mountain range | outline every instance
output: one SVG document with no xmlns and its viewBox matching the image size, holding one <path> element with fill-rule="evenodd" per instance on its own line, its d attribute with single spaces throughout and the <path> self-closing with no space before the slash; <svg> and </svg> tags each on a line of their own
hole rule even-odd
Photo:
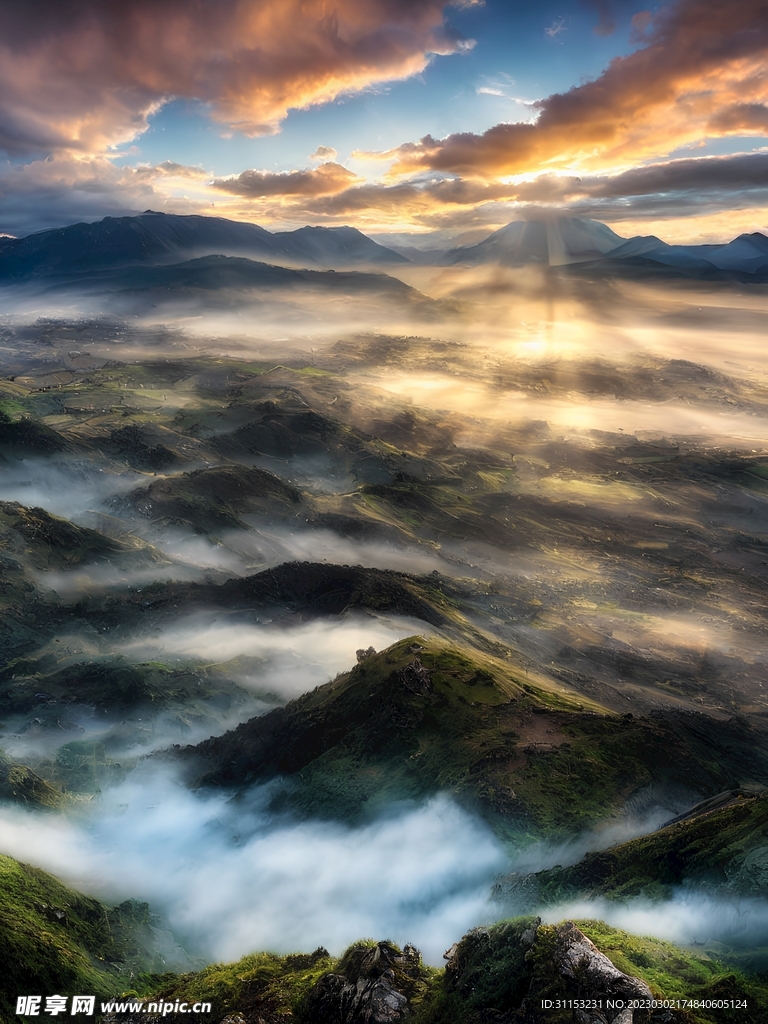
<svg viewBox="0 0 768 1024">
<path fill-rule="evenodd" d="M 509 266 L 518 266 L 533 263 L 540 263 L 552 266 L 565 265 L 573 262 L 598 259 L 621 246 L 626 241 L 604 224 L 591 220 L 562 216 L 531 220 L 515 221 L 492 233 L 489 237 L 474 245 L 450 250 L 439 259 L 440 263 L 447 265 L 469 264 L 474 265 L 497 262 Z"/>
<path fill-rule="evenodd" d="M 0 238 L 0 279 L 15 280 L 132 266 L 176 264 L 207 255 L 239 256 L 279 265 L 344 266 L 406 263 L 406 258 L 380 245 L 354 228 L 305 227 L 295 231 L 271 233 L 258 225 L 212 217 L 168 215 L 147 210 L 138 216 L 117 218 L 107 217 L 93 224 L 81 223 L 37 233 L 21 238 Z"/>
<path fill-rule="evenodd" d="M 412 263 L 445 266 L 473 266 L 496 264 L 512 267 L 536 265 L 628 276 L 686 277 L 757 282 L 768 280 L 768 237 L 760 233 L 743 234 L 726 244 L 672 245 L 653 235 L 624 238 L 599 221 L 562 215 L 547 215 L 511 222 L 475 245 L 419 253 L 412 248 L 397 250 L 381 245 L 354 227 L 305 227 L 292 231 L 271 232 L 258 225 L 205 216 L 183 216 L 146 211 L 138 216 L 105 219 L 92 224 L 80 223 L 19 238 L 0 238 L 0 280 L 9 283 L 60 280 L 82 280 L 95 273 L 140 268 L 180 266 L 207 256 L 226 256 L 291 268 L 346 269 L 394 268 Z M 207 269 L 198 263 L 194 268 L 198 274 Z M 157 287 L 170 287 L 164 279 Z"/>
<path fill-rule="evenodd" d="M 721 272 L 725 275 L 746 275 L 756 280 L 768 278 L 768 237 L 760 233 L 743 234 L 726 244 L 672 245 L 653 235 L 623 238 L 606 225 L 593 220 L 562 216 L 555 216 L 534 220 L 516 221 L 496 231 L 483 241 L 472 246 L 455 248 L 434 259 L 444 265 L 476 265 L 495 263 L 507 266 L 520 266 L 539 263 L 554 267 L 578 264 L 625 272 L 655 265 L 670 272 L 683 271 L 688 274 L 708 276 Z"/>
</svg>

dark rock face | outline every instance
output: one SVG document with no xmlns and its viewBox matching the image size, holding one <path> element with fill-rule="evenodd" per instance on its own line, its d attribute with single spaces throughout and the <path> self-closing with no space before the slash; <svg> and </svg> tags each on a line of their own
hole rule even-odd
<svg viewBox="0 0 768 1024">
<path fill-rule="evenodd" d="M 443 994 L 437 1019 L 440 1024 L 524 1024 L 620 1024 L 662 1024 L 662 1017 L 644 1010 L 634 1013 L 631 1001 L 653 998 L 651 991 L 643 980 L 622 973 L 572 921 L 557 926 L 543 925 L 539 918 L 520 918 L 488 928 L 474 928 L 447 952 Z M 665 1019 L 665 1024 L 677 1024 L 682 1018 L 675 1013 Z M 546 1007 L 542 1002 L 545 998 L 555 1002 Z M 571 1004 L 584 1002 L 585 1010 Z"/>
<path fill-rule="evenodd" d="M 323 975 L 310 995 L 307 1006 L 306 1018 L 314 1024 L 388 1024 L 409 1019 L 409 995 L 418 981 L 422 970 L 420 953 L 412 946 L 407 944 L 402 952 L 388 942 L 381 942 L 371 947 L 359 947 L 344 958 L 340 966 L 344 973 Z"/>
<path fill-rule="evenodd" d="M 408 1015 L 406 997 L 394 989 L 389 978 L 385 977 L 373 979 L 360 978 L 353 984 L 340 975 L 329 974 L 324 976 L 318 984 L 313 995 L 313 1012 L 317 1020 L 329 1024 L 376 1024 L 404 1020 Z"/>
<path fill-rule="evenodd" d="M 424 696 L 432 691 L 432 686 L 430 676 L 427 670 L 422 664 L 417 656 L 410 664 L 399 671 L 398 677 L 403 686 L 411 692 L 415 694 Z"/>
</svg>

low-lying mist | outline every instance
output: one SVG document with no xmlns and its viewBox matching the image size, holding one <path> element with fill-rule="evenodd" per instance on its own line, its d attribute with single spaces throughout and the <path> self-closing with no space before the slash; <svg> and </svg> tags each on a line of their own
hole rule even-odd
<svg viewBox="0 0 768 1024">
<path fill-rule="evenodd" d="M 165 557 L 140 568 L 129 568 L 111 563 L 91 563 L 68 570 L 47 570 L 37 575 L 41 584 L 66 597 L 97 590 L 130 588 L 141 589 L 154 582 L 173 581 L 198 581 L 250 575 L 292 561 L 322 562 L 420 574 L 457 571 L 460 567 L 423 548 L 379 542 L 350 540 L 328 530 L 290 530 L 265 526 L 251 533 L 232 530 L 215 539 L 180 531 L 147 531 L 154 549 Z"/>
<path fill-rule="evenodd" d="M 59 814 L 0 804 L 0 849 L 108 900 L 145 899 L 164 914 L 190 952 L 220 961 L 261 949 L 307 951 L 322 944 L 335 953 L 362 936 L 415 942 L 434 965 L 463 932 L 502 913 L 490 894 L 497 876 L 542 870 L 651 831 L 702 796 L 692 792 L 657 794 L 601 829 L 566 843 L 505 850 L 487 826 L 447 796 L 390 808 L 361 827 L 272 815 L 269 785 L 238 796 L 190 792 L 154 758 L 135 760 L 168 744 L 197 742 L 322 684 L 355 665 L 356 652 L 429 631 L 422 620 L 361 613 L 313 619 L 290 608 L 194 611 L 127 592 L 168 580 L 218 583 L 294 560 L 374 567 L 437 577 L 408 584 L 439 598 L 488 641 L 554 683 L 622 713 L 696 714 L 764 721 L 765 601 L 768 417 L 767 298 L 763 291 L 591 280 L 535 269 L 406 267 L 391 271 L 428 297 L 394 302 L 314 291 L 172 295 L 154 308 L 152 295 L 121 296 L 107 317 L 98 296 L 16 294 L 0 350 L 0 410 L 41 421 L 62 438 L 60 455 L 20 459 L 10 444 L 0 448 L 0 499 L 43 508 L 114 537 L 131 536 L 123 554 L 90 561 L 45 560 L 47 539 L 36 534 L 38 560 L 21 526 L 5 531 L 20 604 L 38 583 L 50 634 L 7 616 L 16 633 L 3 666 L 7 709 L 25 685 L 32 699 L 3 716 L 3 747 L 18 758 L 49 757 L 74 737 L 101 741 L 123 759 L 123 782 L 109 781 Z M 690 890 L 664 903 L 585 901 L 545 911 L 547 920 L 587 916 L 682 943 L 768 944 L 768 903 Z M 45 688 L 58 671 L 110 661 L 166 672 L 192 675 L 183 705 L 111 709 L 108 684 L 96 710 L 77 700 L 48 700 Z M 231 451 L 231 467 L 260 466 L 303 491 L 256 514 L 223 493 L 187 494 L 168 513 L 122 499 L 129 489 L 224 462 Z M 20 651 L 28 663 L 18 688 L 12 660 Z M 453 597 L 442 575 L 464 577 Z M 374 455 L 380 477 L 358 471 Z M 118 443 L 128 426 L 135 443 Z"/>
<path fill-rule="evenodd" d="M 87 816 L 55 816 L 0 805 L 1 851 L 33 863 L 106 900 L 145 899 L 162 913 L 188 952 L 214 960 L 232 960 L 254 950 L 307 951 L 323 944 L 336 955 L 351 941 L 366 936 L 416 943 L 429 963 L 442 966 L 442 953 L 468 929 L 506 916 L 491 898 L 491 883 L 504 871 L 526 872 L 574 862 L 588 849 L 604 848 L 654 828 L 670 810 L 657 805 L 567 844 L 538 843 L 515 852 L 504 849 L 485 824 L 443 794 L 421 805 L 406 804 L 388 807 L 372 822 L 356 828 L 319 820 L 297 821 L 268 812 L 274 784 L 258 787 L 233 799 L 221 794 L 189 792 L 169 771 L 143 764 L 124 783 L 104 790 Z M 670 902 L 586 900 L 540 911 L 545 921 L 590 917 L 603 919 L 614 926 L 687 945 L 720 942 L 739 946 L 768 944 L 768 901 L 732 898 L 692 890 L 678 892 Z"/>
<path fill-rule="evenodd" d="M 692 887 L 678 890 L 672 899 L 663 901 L 631 900 L 624 902 L 605 900 L 583 900 L 540 911 L 543 920 L 549 924 L 566 919 L 598 919 L 636 935 L 650 935 L 683 946 L 708 946 L 717 943 L 738 948 L 758 948 L 768 946 L 768 899 L 718 896 Z"/>
<path fill-rule="evenodd" d="M 79 522 L 88 512 L 101 509 L 106 499 L 131 489 L 143 478 L 142 474 L 123 467 L 105 466 L 104 461 L 63 456 L 58 458 L 32 458 L 5 460 L 0 473 L 0 500 L 17 502 L 28 507 L 40 507 L 53 514 Z"/>
<path fill-rule="evenodd" d="M 405 572 L 426 574 L 434 570 L 445 571 L 446 563 L 435 553 L 424 547 L 345 537 L 328 529 L 309 528 L 300 523 L 290 528 L 267 522 L 255 516 L 244 516 L 244 521 L 253 527 L 249 530 L 227 530 L 212 538 L 172 528 L 144 530 L 142 535 L 170 560 L 170 565 L 154 568 L 154 579 L 182 578 L 183 574 L 211 570 L 230 575 L 249 575 L 286 562 L 301 561 L 356 565 Z"/>
<path fill-rule="evenodd" d="M 444 796 L 422 806 L 394 808 L 372 823 L 355 829 L 332 823 L 274 820 L 264 809 L 270 789 L 254 790 L 247 801 L 228 802 L 224 796 L 195 796 L 166 775 L 152 779 L 138 777 L 104 793 L 90 822 L 52 818 L 6 807 L 0 808 L 3 851 L 34 863 L 107 900 L 146 899 L 165 916 L 179 939 L 191 952 L 217 960 L 230 960 L 255 950 L 310 950 L 322 944 L 337 954 L 354 939 L 371 936 L 418 944 L 429 963 L 441 964 L 443 951 L 469 928 L 490 915 L 489 888 L 494 875 L 506 865 L 505 853 L 488 828 Z"/>
<path fill-rule="evenodd" d="M 118 298 L 81 291 L 39 293 L 19 286 L 4 291 L 4 324 L 19 334 L 0 346 L 0 364 L 13 371 L 23 358 L 73 367 L 78 361 L 197 355 L 288 360 L 300 354 L 321 356 L 340 338 L 366 332 L 439 338 L 466 345 L 476 369 L 487 361 L 513 358 L 528 362 L 606 357 L 617 363 L 645 357 L 687 360 L 746 376 L 768 371 L 763 340 L 767 302 L 764 286 L 685 285 L 673 280 L 656 284 L 603 279 L 591 280 L 539 267 L 427 267 L 395 264 L 345 294 L 329 276 L 330 291 L 321 287 L 181 290 L 169 289 Z M 79 345 L 48 330 L 44 348 L 24 334 L 26 325 L 58 319 L 78 324 Z M 100 320 L 105 324 L 102 332 L 90 329 Z M 417 290 L 406 293 L 400 281 Z"/>
<path fill-rule="evenodd" d="M 27 716 L 9 716 L 3 721 L 2 750 L 13 759 L 39 768 L 39 758 L 56 760 L 57 752 L 66 744 L 76 741 L 102 745 L 106 756 L 120 765 L 129 766 L 140 758 L 174 744 L 185 745 L 194 744 L 234 728 L 242 722 L 270 711 L 277 703 L 274 695 L 262 700 L 255 694 L 244 693 L 235 699 L 228 693 L 226 702 L 215 697 L 201 701 L 193 708 L 157 709 L 145 706 L 112 714 L 90 707 L 71 707 L 62 712 L 57 709 L 50 716 L 37 707 L 34 719 Z"/>
<path fill-rule="evenodd" d="M 338 338 L 339 331 L 390 330 L 408 331 L 414 323 L 436 323 L 452 310 L 411 288 L 392 276 L 377 273 L 308 272 L 309 280 L 274 288 L 259 280 L 259 263 L 244 268 L 255 273 L 253 284 L 223 286 L 214 282 L 173 280 L 168 287 L 104 280 L 101 290 L 93 279 L 87 287 L 74 281 L 66 288 L 41 289 L 20 284 L 0 289 L 5 316 L 13 322 L 29 323 L 44 318 L 64 318 L 74 321 L 102 318 L 146 328 L 158 325 L 180 331 L 187 337 L 174 337 L 173 344 L 186 350 L 229 355 L 240 348 L 274 350 L 274 336 L 298 349 L 309 335 L 317 342 Z M 125 343 L 126 339 L 118 335 L 90 344 L 89 353 L 98 358 L 114 358 L 115 346 L 120 345 L 124 355 L 137 353 L 138 346 Z M 203 270 L 202 277 L 215 277 L 220 269 L 238 269 L 232 265 L 242 261 L 220 261 Z"/>
<path fill-rule="evenodd" d="M 255 691 L 288 700 L 312 689 L 355 664 L 356 650 L 371 647 L 380 650 L 407 636 L 432 632 L 422 621 L 403 617 L 360 614 L 349 614 L 340 619 L 270 625 L 268 621 L 256 624 L 245 621 L 242 615 L 222 613 L 218 614 L 201 613 L 180 618 L 132 639 L 117 647 L 118 652 L 136 661 L 163 660 L 195 661 L 222 666 L 229 677 Z"/>
<path fill-rule="evenodd" d="M 759 445 L 761 449 L 768 447 L 768 419 L 765 414 L 713 404 L 694 405 L 687 401 L 637 401 L 599 396 L 583 396 L 561 399 L 537 396 L 520 390 L 505 390 L 482 381 L 457 381 L 454 375 L 432 373 L 422 374 L 390 372 L 375 381 L 382 389 L 422 407 L 438 409 L 473 417 L 522 424 L 544 421 L 555 431 L 575 432 L 606 431 L 633 434 L 651 433 L 658 437 L 689 437 L 712 443 L 737 442 L 741 445 Z"/>
<path fill-rule="evenodd" d="M 411 634 L 430 635 L 433 630 L 420 620 L 368 613 L 350 613 L 333 620 L 255 622 L 240 614 L 223 611 L 182 615 L 117 642 L 95 632 L 64 634 L 34 652 L 39 664 L 48 664 L 54 656 L 58 668 L 67 667 L 76 672 L 82 664 L 159 663 L 166 668 L 204 672 L 200 696 L 193 691 L 186 704 L 137 702 L 134 706 L 109 708 L 109 689 L 102 694 L 99 706 L 47 699 L 46 694 L 26 714 L 12 713 L 3 716 L 2 749 L 19 760 L 53 757 L 62 745 L 76 739 L 103 743 L 111 755 L 132 760 L 172 744 L 192 744 L 219 734 L 323 684 L 355 664 L 357 650 L 373 647 L 380 650 Z M 47 682 L 40 680 L 36 685 L 43 691 Z M 108 670 L 103 685 L 110 686 Z"/>
</svg>

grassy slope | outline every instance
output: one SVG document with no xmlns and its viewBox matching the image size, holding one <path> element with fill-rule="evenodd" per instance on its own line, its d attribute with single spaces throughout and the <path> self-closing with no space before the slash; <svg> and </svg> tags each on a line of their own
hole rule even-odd
<svg viewBox="0 0 768 1024">
<path fill-rule="evenodd" d="M 48 873 L 0 855 L 0 1018 L 11 1020 L 15 1011 L 16 994 L 48 994 L 80 993 L 111 997 L 131 984 L 131 970 L 121 975 L 129 961 L 136 970 L 140 970 L 150 918 L 148 905 L 129 901 L 113 908 L 69 888 Z"/>
<path fill-rule="evenodd" d="M 39 775 L 29 767 L 12 760 L 0 749 L 0 799 L 35 807 L 52 809 L 62 807 L 66 801 L 64 794 L 57 786 Z"/>
<path fill-rule="evenodd" d="M 585 896 L 602 896 L 619 900 L 639 896 L 664 898 L 671 894 L 672 888 L 686 882 L 722 887 L 746 895 L 764 895 L 768 873 L 768 795 L 749 796 L 744 794 L 730 806 L 677 823 L 601 853 L 590 853 L 577 865 L 567 868 L 554 868 L 526 878 L 526 890 L 538 904 L 554 904 Z"/>
<path fill-rule="evenodd" d="M 388 800 L 423 797 L 446 790 L 483 815 L 502 837 L 573 835 L 620 808 L 629 796 L 648 785 L 683 784 L 704 793 L 718 792 L 738 779 L 768 779 L 768 754 L 756 748 L 758 736 L 744 722 L 713 722 L 701 715 L 644 718 L 611 714 L 567 691 L 542 688 L 502 661 L 445 642 L 409 637 L 325 685 L 226 734 L 177 752 L 197 784 L 237 787 L 283 775 L 287 780 L 276 802 L 305 814 L 359 821 Z"/>
<path fill-rule="evenodd" d="M 452 950 L 449 965 L 444 971 L 422 966 L 407 975 L 395 970 L 394 987 L 409 996 L 413 1024 L 482 1024 L 486 1021 L 512 1021 L 512 1013 L 524 1004 L 531 1014 L 529 1020 L 557 1024 L 572 1024 L 571 1011 L 550 1011 L 540 1018 L 535 1013 L 541 997 L 568 999 L 581 995 L 575 984 L 566 982 L 552 966 L 557 933 L 554 926 L 537 926 L 539 921 L 528 916 L 469 931 Z M 324 973 L 339 974 L 354 982 L 358 963 L 374 942 L 356 942 L 339 958 L 330 957 L 326 950 L 283 956 L 267 953 L 254 953 L 232 964 L 214 964 L 198 972 L 166 979 L 154 996 L 166 1001 L 212 1001 L 214 1021 L 226 1014 L 242 1013 L 247 1020 L 296 1020 L 298 1024 L 327 1024 L 314 1013 L 310 993 Z M 671 999 L 713 999 L 748 998 L 747 1010 L 684 1010 L 666 1019 L 674 1024 L 763 1024 L 768 1013 L 768 987 L 764 980 L 737 972 L 720 962 L 660 940 L 635 936 L 595 921 L 577 921 L 577 925 L 622 972 L 646 981 L 656 997 Z M 400 952 L 390 943 L 383 944 L 393 952 Z"/>
<path fill-rule="evenodd" d="M 84 662 L 75 662 L 60 668 L 55 655 L 45 654 L 38 658 L 17 658 L 0 671 L 0 708 L 7 713 L 29 713 L 35 711 L 41 700 L 37 695 L 67 707 L 77 704 L 94 707 L 102 711 L 123 712 L 127 709 L 146 706 L 156 710 L 177 706 L 193 714 L 195 702 L 216 696 L 222 701 L 242 693 L 236 685 L 225 680 L 211 679 L 203 669 L 178 668 L 159 662 L 132 663 L 119 656 Z"/>
<path fill-rule="evenodd" d="M 27 456 L 31 453 L 42 455 L 49 455 L 66 449 L 66 444 L 59 434 L 39 421 L 28 416 L 11 416 L 3 406 L 9 404 L 0 402 L 0 457 L 3 453 Z"/>
<path fill-rule="evenodd" d="M 301 492 L 272 474 L 260 469 L 240 466 L 222 466 L 209 468 L 153 481 L 149 486 L 131 491 L 126 500 L 143 515 L 154 521 L 174 525 L 189 525 L 197 532 L 226 528 L 246 528 L 240 517 L 244 513 L 276 514 L 282 517 L 294 516 L 298 505 L 302 503 Z"/>
<path fill-rule="evenodd" d="M 373 611 L 414 617 L 438 627 L 454 624 L 468 630 L 467 623 L 456 609 L 450 584 L 444 581 L 387 570 L 323 563 L 295 562 L 286 563 L 252 576 L 231 579 L 222 584 L 158 583 L 144 587 L 141 592 L 85 598 L 72 607 L 72 612 L 106 627 L 130 625 L 144 617 L 207 609 L 250 612 L 254 609 L 278 609 L 291 613 L 300 612 L 312 615 L 339 615 L 354 609 L 369 609 Z"/>
<path fill-rule="evenodd" d="M 269 953 L 253 953 L 231 964 L 213 964 L 198 972 L 169 979 L 156 996 L 163 1001 L 211 1001 L 213 1009 L 212 1019 L 217 1022 L 225 1013 L 250 1012 L 292 1015 L 322 975 L 337 968 L 338 961 L 321 948 L 310 954 L 296 954 L 285 956 Z"/>
<path fill-rule="evenodd" d="M 101 560 L 140 556 L 145 559 L 157 558 L 153 548 L 134 538 L 129 541 L 118 541 L 90 528 L 78 526 L 41 508 L 30 508 L 15 502 L 0 501 L 0 552 L 26 566 L 41 570 L 50 569 L 66 569 Z"/>
</svg>

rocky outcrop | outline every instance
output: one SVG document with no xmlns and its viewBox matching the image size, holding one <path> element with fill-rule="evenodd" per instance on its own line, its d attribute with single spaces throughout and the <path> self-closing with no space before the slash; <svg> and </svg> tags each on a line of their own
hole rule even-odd
<svg viewBox="0 0 768 1024">
<path fill-rule="evenodd" d="M 408 1013 L 407 1006 L 408 1000 L 404 995 L 393 988 L 391 979 L 383 976 L 375 979 L 360 978 L 354 983 L 349 982 L 342 976 L 330 974 L 323 977 L 316 988 L 313 997 L 313 1012 L 317 1015 L 316 1020 L 331 1024 L 386 1024 L 407 1019 Z"/>
<path fill-rule="evenodd" d="M 403 668 L 398 672 L 398 678 L 400 683 L 413 694 L 424 696 L 430 693 L 433 689 L 429 672 L 422 664 L 419 658 L 415 657 L 411 663 Z"/>
<path fill-rule="evenodd" d="M 557 940 L 553 965 L 576 997 L 600 999 L 604 1006 L 610 1001 L 630 1003 L 634 1000 L 653 999 L 652 992 L 646 983 L 637 978 L 624 974 L 571 922 L 565 922 L 556 929 Z M 633 1010 L 629 1007 L 618 1009 L 606 1008 L 603 1013 L 585 1014 L 583 1024 L 590 1024 L 605 1021 L 609 1024 L 633 1024 Z"/>
<path fill-rule="evenodd" d="M 539 925 L 532 948 L 526 957 L 530 970 L 530 988 L 521 1008 L 509 1018 L 527 1024 L 551 1024 L 553 1010 L 541 996 L 547 996 L 553 1001 L 567 1001 L 572 1011 L 574 1024 L 681 1024 L 688 1019 L 683 1012 L 666 1007 L 650 1008 L 641 1005 L 637 1010 L 633 1004 L 653 999 L 653 993 L 645 982 L 618 969 L 573 922 L 565 922 L 557 926 Z"/>
<path fill-rule="evenodd" d="M 305 1017 L 315 1024 L 390 1024 L 410 1018 L 409 1000 L 419 985 L 423 971 L 420 952 L 410 945 L 406 945 L 402 952 L 390 942 L 379 942 L 372 946 L 358 946 L 347 952 L 339 965 L 340 973 L 330 973 L 323 976 L 310 994 Z"/>
</svg>

